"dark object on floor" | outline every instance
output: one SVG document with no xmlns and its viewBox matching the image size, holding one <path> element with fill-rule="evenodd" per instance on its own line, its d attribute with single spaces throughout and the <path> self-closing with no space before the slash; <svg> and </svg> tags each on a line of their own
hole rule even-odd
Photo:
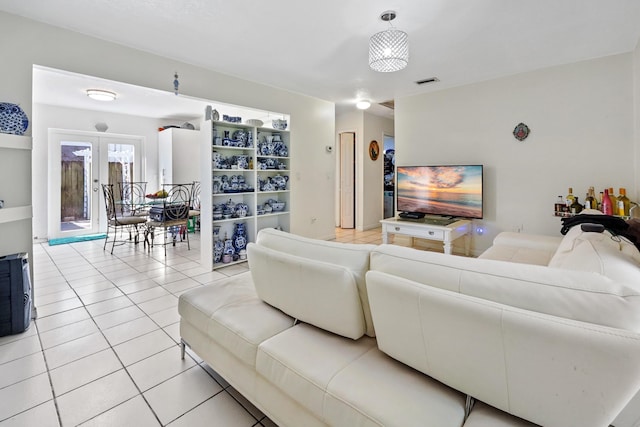
<svg viewBox="0 0 640 427">
<path fill-rule="evenodd" d="M 0 257 L 0 336 L 22 333 L 30 326 L 32 302 L 31 297 L 31 287 L 28 260 L 28 256 L 26 252 Z"/>
</svg>

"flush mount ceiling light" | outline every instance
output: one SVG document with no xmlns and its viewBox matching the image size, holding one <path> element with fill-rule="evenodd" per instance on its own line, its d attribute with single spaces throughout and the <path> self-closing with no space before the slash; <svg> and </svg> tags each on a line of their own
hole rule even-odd
<svg viewBox="0 0 640 427">
<path fill-rule="evenodd" d="M 102 101 L 112 101 L 116 99 L 116 93 L 108 91 L 97 89 L 88 89 L 87 91 L 86 89 L 87 96 L 95 100 Z"/>
<path fill-rule="evenodd" d="M 371 105 L 371 102 L 367 100 L 361 100 L 356 103 L 356 107 L 359 109 L 364 110 L 368 109 Z"/>
<path fill-rule="evenodd" d="M 408 37 L 405 32 L 395 29 L 391 23 L 392 20 L 396 18 L 396 11 L 387 11 L 380 14 L 380 19 L 389 23 L 389 29 L 375 34 L 370 38 L 369 47 L 369 64 L 371 69 L 380 72 L 393 72 L 398 71 L 406 67 L 408 63 Z"/>
</svg>

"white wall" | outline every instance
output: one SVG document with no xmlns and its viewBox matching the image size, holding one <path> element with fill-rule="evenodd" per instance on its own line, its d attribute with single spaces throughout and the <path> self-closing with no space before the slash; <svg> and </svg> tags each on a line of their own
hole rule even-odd
<svg viewBox="0 0 640 427">
<path fill-rule="evenodd" d="M 364 141 L 362 153 L 363 163 L 363 171 L 361 180 L 363 197 L 362 222 L 362 229 L 369 229 L 381 226 L 379 222 L 384 217 L 384 202 L 383 198 L 384 192 L 384 135 L 394 136 L 394 120 L 378 116 L 365 112 L 363 117 L 364 119 Z M 372 140 L 376 140 L 380 148 L 380 153 L 378 159 L 374 161 L 370 158 L 368 151 L 369 144 Z"/>
<path fill-rule="evenodd" d="M 80 34 L 0 12 L 0 50 L 8 60 L 3 62 L 3 77 L 0 81 L 0 91 L 3 95 L 3 100 L 20 104 L 29 117 L 33 118 L 32 97 L 32 68 L 34 64 L 162 90 L 166 90 L 176 69 L 181 75 L 181 94 L 270 111 L 280 111 L 291 115 L 292 165 L 291 196 L 291 231 L 311 237 L 326 238 L 334 236 L 334 157 L 326 154 L 325 146 L 334 144 L 335 128 L 335 105 L 330 102 L 243 80 Z M 31 135 L 31 128 L 26 132 Z"/>
<path fill-rule="evenodd" d="M 625 187 L 637 195 L 635 163 L 633 80 L 633 54 L 623 54 L 536 71 L 438 92 L 396 99 L 396 165 L 480 163 L 485 165 L 485 220 L 477 221 L 487 229 L 483 236 L 474 235 L 473 244 L 476 253 L 490 246 L 493 237 L 500 231 L 521 228 L 525 232 L 559 235 L 560 220 L 552 216 L 552 207 L 557 195 L 565 195 L 569 186 L 583 200 L 588 187 L 593 185 L 599 192 L 605 187 Z M 532 131 L 528 139 L 521 143 L 512 136 L 513 128 L 520 122 L 526 123 Z"/>
</svg>

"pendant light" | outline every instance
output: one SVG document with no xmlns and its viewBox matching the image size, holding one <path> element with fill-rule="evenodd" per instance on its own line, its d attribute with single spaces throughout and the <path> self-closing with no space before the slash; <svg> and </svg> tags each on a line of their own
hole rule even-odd
<svg viewBox="0 0 640 427">
<path fill-rule="evenodd" d="M 390 21 L 396 18 L 396 11 L 386 11 L 381 14 L 380 19 L 389 23 L 389 29 L 375 34 L 370 38 L 369 47 L 369 65 L 372 70 L 380 72 L 393 72 L 398 71 L 406 67 L 408 63 L 408 38 L 407 33 L 394 28 Z"/>
</svg>

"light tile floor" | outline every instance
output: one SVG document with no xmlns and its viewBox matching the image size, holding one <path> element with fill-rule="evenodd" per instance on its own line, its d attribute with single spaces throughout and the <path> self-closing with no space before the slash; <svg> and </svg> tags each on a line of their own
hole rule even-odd
<svg viewBox="0 0 640 427">
<path fill-rule="evenodd" d="M 148 253 L 142 246 L 127 245 L 116 247 L 113 255 L 103 249 L 103 240 L 53 246 L 34 244 L 34 290 L 38 317 L 24 333 L 0 338 L 0 426 L 161 426 L 202 426 L 219 425 L 227 427 L 273 426 L 274 424 L 194 354 L 189 352 L 185 360 L 180 360 L 178 298 L 183 291 L 247 271 L 247 263 L 233 265 L 212 272 L 201 269 L 198 235 L 191 235 L 191 251 L 183 244 L 168 248 L 166 259 L 160 246 Z M 356 243 L 381 243 L 380 228 L 363 232 L 336 229 L 336 241 Z"/>
</svg>

